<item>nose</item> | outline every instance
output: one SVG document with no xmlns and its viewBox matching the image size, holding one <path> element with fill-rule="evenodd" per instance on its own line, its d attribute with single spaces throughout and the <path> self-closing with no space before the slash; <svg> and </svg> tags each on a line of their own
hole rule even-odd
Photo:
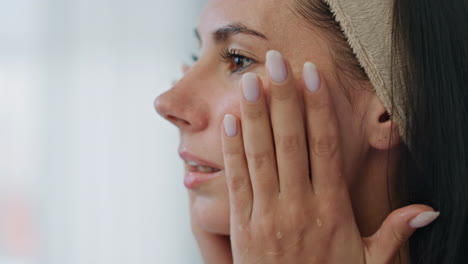
<svg viewBox="0 0 468 264">
<path fill-rule="evenodd" d="M 193 132 L 200 131 L 207 127 L 208 123 L 208 113 L 205 111 L 206 107 L 203 101 L 194 99 L 193 91 L 186 91 L 181 87 L 175 87 L 160 95 L 154 100 L 154 106 L 157 112 L 163 117 L 172 123 L 180 129 L 186 131 L 191 131 Z"/>
</svg>

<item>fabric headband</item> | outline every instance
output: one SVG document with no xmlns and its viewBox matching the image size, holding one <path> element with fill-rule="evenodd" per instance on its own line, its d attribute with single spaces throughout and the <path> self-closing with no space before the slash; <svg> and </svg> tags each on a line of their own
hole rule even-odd
<svg viewBox="0 0 468 264">
<path fill-rule="evenodd" d="M 399 128 L 400 134 L 405 141 L 404 134 L 406 121 L 403 111 L 403 91 L 402 87 L 394 87 L 392 92 L 392 77 L 391 73 L 392 61 L 392 52 L 391 48 L 392 42 L 392 32 L 393 0 L 324 0 L 330 7 L 332 12 L 339 23 L 347 39 L 359 62 L 366 72 L 376 92 L 376 94 L 382 101 L 385 107 Z"/>
</svg>

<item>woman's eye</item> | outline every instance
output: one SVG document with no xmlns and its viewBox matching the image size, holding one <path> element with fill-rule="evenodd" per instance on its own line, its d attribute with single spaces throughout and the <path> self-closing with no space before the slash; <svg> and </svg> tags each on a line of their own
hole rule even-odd
<svg viewBox="0 0 468 264">
<path fill-rule="evenodd" d="M 233 72 L 238 72 L 254 63 L 255 63 L 255 61 L 249 58 L 241 56 L 234 56 L 231 60 L 230 70 Z"/>
<path fill-rule="evenodd" d="M 257 61 L 246 56 L 240 51 L 238 50 L 225 50 L 220 54 L 223 59 L 229 66 L 229 70 L 233 73 L 239 72 L 245 69 L 253 64 L 257 62 Z"/>
</svg>

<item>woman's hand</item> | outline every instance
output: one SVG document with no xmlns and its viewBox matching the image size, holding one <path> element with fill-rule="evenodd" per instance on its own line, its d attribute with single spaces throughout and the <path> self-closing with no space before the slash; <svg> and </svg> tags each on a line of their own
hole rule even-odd
<svg viewBox="0 0 468 264">
<path fill-rule="evenodd" d="M 277 264 L 326 263 L 379 264 L 392 263 L 399 249 L 417 228 L 427 225 L 439 215 L 432 208 L 422 205 L 414 205 L 399 209 L 390 214 L 376 233 L 369 238 L 362 238 L 356 224 L 342 166 L 342 157 L 337 118 L 328 88 L 312 63 L 305 63 L 303 73 L 304 85 L 303 89 L 305 111 L 303 111 L 289 64 L 275 51 L 267 53 L 267 63 L 271 101 L 268 109 L 261 82 L 255 74 L 247 73 L 242 78 L 241 122 L 232 115 L 226 115 L 223 125 L 223 153 L 230 198 L 231 220 L 231 242 L 234 264 L 261 263 Z"/>
</svg>

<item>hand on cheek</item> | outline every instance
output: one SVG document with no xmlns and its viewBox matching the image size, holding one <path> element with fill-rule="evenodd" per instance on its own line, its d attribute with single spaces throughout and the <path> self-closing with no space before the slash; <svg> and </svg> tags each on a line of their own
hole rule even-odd
<svg viewBox="0 0 468 264">
<path fill-rule="evenodd" d="M 276 50 L 266 53 L 268 78 L 265 82 L 270 92 L 270 106 L 266 104 L 263 83 L 254 73 L 247 73 L 242 77 L 241 122 L 234 115 L 226 115 L 223 124 L 222 138 L 226 177 L 229 191 L 231 216 L 231 244 L 234 263 L 369 263 L 376 264 L 391 263 L 398 250 L 416 229 L 432 222 L 439 215 L 429 207 L 422 205 L 412 205 L 393 212 L 385 221 L 376 235 L 362 239 L 355 222 L 352 207 L 344 177 L 342 153 L 336 113 L 326 82 L 321 77 L 313 63 L 305 63 L 303 70 L 303 82 L 297 84 L 287 61 Z M 302 110 L 296 90 L 302 90 L 305 103 Z"/>
</svg>

